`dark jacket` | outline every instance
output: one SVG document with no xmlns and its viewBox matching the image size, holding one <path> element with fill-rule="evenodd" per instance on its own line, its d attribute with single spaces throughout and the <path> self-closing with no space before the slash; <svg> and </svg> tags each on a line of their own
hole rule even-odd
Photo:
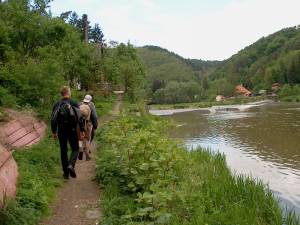
<svg viewBox="0 0 300 225">
<path fill-rule="evenodd" d="M 58 118 L 54 116 L 55 112 L 58 111 L 59 107 L 61 106 L 63 102 L 65 102 L 71 105 L 73 108 L 75 112 L 76 118 L 77 116 L 77 124 L 72 124 L 71 124 L 67 126 L 72 126 L 69 128 L 77 128 L 77 125 L 78 124 L 81 131 L 84 131 L 84 122 L 81 116 L 79 112 L 79 105 L 74 101 L 70 99 L 63 99 L 59 101 L 53 106 L 53 107 L 51 119 L 51 125 L 52 133 L 57 133 L 59 127 L 63 125 L 64 124 L 59 124 Z"/>
</svg>

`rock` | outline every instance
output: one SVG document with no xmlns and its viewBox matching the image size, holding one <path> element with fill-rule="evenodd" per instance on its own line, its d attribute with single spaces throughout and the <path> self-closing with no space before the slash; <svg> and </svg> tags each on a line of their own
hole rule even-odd
<svg viewBox="0 0 300 225">
<path fill-rule="evenodd" d="M 16 163 L 12 156 L 11 152 L 10 152 L 0 145 L 0 207 L 4 207 L 5 200 L 7 197 L 11 198 L 15 198 L 16 194 L 16 188 L 18 172 L 17 164 Z"/>
</svg>

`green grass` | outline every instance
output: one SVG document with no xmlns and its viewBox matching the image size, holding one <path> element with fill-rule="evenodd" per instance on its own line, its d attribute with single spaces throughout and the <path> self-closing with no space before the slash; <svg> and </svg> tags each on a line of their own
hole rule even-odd
<svg viewBox="0 0 300 225">
<path fill-rule="evenodd" d="M 49 132 L 41 143 L 34 146 L 30 149 L 19 150 L 14 152 L 14 157 L 18 165 L 19 174 L 17 188 L 17 195 L 16 200 L 9 201 L 6 208 L 0 210 L 0 224 L 5 225 L 32 225 L 37 224 L 40 220 L 42 218 L 50 213 L 49 208 L 49 204 L 54 197 L 57 187 L 61 186 L 63 182 L 61 169 L 59 148 L 58 143 L 51 139 Z"/>
<path fill-rule="evenodd" d="M 115 95 L 111 95 L 107 97 L 99 96 L 95 96 L 93 100 L 95 104 L 97 111 L 97 112 L 100 117 L 104 115 L 110 115 L 112 111 L 114 103 L 115 103 L 116 97 Z"/>
<path fill-rule="evenodd" d="M 124 115 L 102 127 L 98 141 L 101 147 L 98 152 L 97 169 L 97 178 L 104 188 L 102 195 L 103 225 L 143 225 L 165 224 L 174 225 L 200 225 L 204 224 L 217 225 L 300 225 L 292 212 L 285 218 L 283 210 L 279 206 L 278 201 L 266 185 L 259 181 L 239 175 L 233 175 L 228 168 L 224 156 L 220 154 L 215 154 L 200 148 L 190 152 L 179 146 L 171 139 L 165 135 L 167 126 L 165 121 L 151 117 L 141 117 L 130 115 Z"/>
<path fill-rule="evenodd" d="M 0 122 L 6 121 L 4 120 L 8 117 L 7 116 L 3 108 L 1 106 L 0 109 Z"/>
<path fill-rule="evenodd" d="M 176 109 L 195 108 L 205 108 L 220 105 L 227 105 L 244 104 L 252 102 L 260 101 L 266 99 L 263 97 L 252 97 L 248 98 L 244 97 L 236 97 L 238 98 L 231 99 L 227 99 L 221 102 L 211 101 L 206 101 L 194 103 L 188 103 L 168 104 L 159 104 L 151 105 L 151 109 L 161 109 L 159 110 L 168 109 Z"/>
<path fill-rule="evenodd" d="M 300 102 L 300 95 L 291 95 L 293 96 L 288 96 L 280 97 L 280 100 L 286 102 Z"/>
</svg>

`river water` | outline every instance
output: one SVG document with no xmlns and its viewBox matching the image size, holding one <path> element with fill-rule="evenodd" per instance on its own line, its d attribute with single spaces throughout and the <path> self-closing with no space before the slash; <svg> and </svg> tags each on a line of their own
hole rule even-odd
<svg viewBox="0 0 300 225">
<path fill-rule="evenodd" d="M 185 144 L 191 149 L 200 146 L 224 153 L 229 166 L 234 173 L 240 173 L 250 175 L 255 178 L 263 180 L 271 189 L 279 199 L 283 208 L 294 209 L 299 217 L 300 215 L 300 104 L 270 103 L 241 112 L 239 111 L 232 111 L 212 113 L 197 111 L 175 114 L 167 117 L 176 121 L 177 126 L 171 131 L 171 135 L 176 138 L 180 138 L 185 140 Z"/>
</svg>

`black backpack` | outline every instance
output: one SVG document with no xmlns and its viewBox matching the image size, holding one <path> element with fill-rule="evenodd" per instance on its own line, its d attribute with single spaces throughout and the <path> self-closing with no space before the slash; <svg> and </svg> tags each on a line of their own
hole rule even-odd
<svg viewBox="0 0 300 225">
<path fill-rule="evenodd" d="M 65 102 L 62 102 L 59 107 L 57 118 L 59 123 L 68 124 L 72 124 L 70 123 L 74 122 L 74 116 L 72 114 L 72 107 L 69 103 Z"/>
<path fill-rule="evenodd" d="M 68 102 L 64 101 L 62 101 L 52 114 L 52 118 L 51 119 L 54 123 L 56 120 L 58 124 L 75 125 L 76 125 L 78 120 L 78 116 L 75 111 L 74 107 Z"/>
</svg>

